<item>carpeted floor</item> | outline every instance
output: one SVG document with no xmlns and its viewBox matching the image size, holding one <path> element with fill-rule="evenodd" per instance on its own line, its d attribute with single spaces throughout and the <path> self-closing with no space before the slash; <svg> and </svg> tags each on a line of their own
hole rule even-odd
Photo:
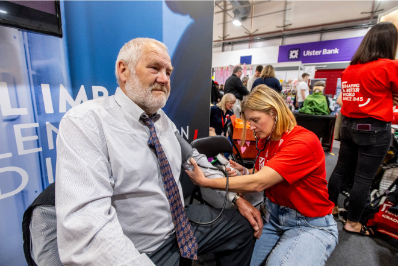
<svg viewBox="0 0 398 266">
<path fill-rule="evenodd" d="M 396 242 L 382 235 L 373 238 L 350 234 L 342 230 L 343 226 L 341 222 L 338 222 L 339 236 L 339 243 L 325 265 L 330 266 L 360 266 L 364 265 L 379 266 L 387 266 L 398 265 L 398 241 Z M 327 179 L 328 181 L 337 162 L 339 147 L 339 143 L 335 142 L 333 149 L 333 154 L 325 153 L 326 157 L 326 163 Z M 208 254 L 199 258 L 199 261 L 194 262 L 192 266 L 212 266 L 216 265 L 213 254 Z M 340 195 L 339 204 L 341 206 L 344 199 L 344 195 Z"/>
</svg>

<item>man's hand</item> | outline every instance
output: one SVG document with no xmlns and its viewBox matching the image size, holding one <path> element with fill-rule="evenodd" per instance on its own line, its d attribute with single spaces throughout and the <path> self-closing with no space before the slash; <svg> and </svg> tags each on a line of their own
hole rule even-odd
<svg viewBox="0 0 398 266">
<path fill-rule="evenodd" d="M 190 177 L 193 183 L 202 187 L 206 187 L 205 185 L 208 180 L 204 175 L 203 171 L 202 171 L 193 158 L 191 158 L 190 161 L 194 168 L 193 171 L 191 171 L 185 170 L 185 171 Z"/>
<path fill-rule="evenodd" d="M 263 222 L 260 211 L 258 210 L 254 207 L 246 200 L 244 198 L 240 197 L 235 203 L 238 208 L 238 209 L 242 216 L 244 216 L 249 222 L 253 228 L 254 232 L 254 237 L 258 238 L 259 239 L 262 233 L 263 226 Z"/>
</svg>

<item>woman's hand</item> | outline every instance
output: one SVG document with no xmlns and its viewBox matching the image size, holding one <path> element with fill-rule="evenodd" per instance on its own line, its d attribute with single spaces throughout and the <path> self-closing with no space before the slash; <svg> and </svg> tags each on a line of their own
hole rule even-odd
<svg viewBox="0 0 398 266">
<path fill-rule="evenodd" d="M 233 177 L 238 175 L 238 174 L 234 169 L 227 167 L 226 170 L 229 177 Z"/>
<path fill-rule="evenodd" d="M 206 181 L 210 180 L 208 179 L 204 176 L 203 172 L 197 164 L 195 160 L 192 158 L 191 157 L 190 161 L 194 168 L 193 171 L 191 171 L 185 170 L 185 171 L 190 177 L 193 183 L 202 187 L 206 187 Z"/>
<path fill-rule="evenodd" d="M 232 168 L 233 168 L 241 172 L 242 173 L 244 168 L 243 166 L 237 163 L 232 160 L 229 160 L 229 162 Z"/>
</svg>

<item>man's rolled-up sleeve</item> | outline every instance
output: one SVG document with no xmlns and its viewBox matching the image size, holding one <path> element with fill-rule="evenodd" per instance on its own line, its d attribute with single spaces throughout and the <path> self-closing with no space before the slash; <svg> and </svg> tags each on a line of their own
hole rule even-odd
<svg viewBox="0 0 398 266">
<path fill-rule="evenodd" d="M 224 178 L 224 174 L 219 170 L 215 170 L 215 166 L 214 166 L 209 162 L 207 157 L 203 154 L 201 154 L 196 150 L 198 149 L 193 149 L 193 153 L 192 156 L 201 168 L 202 172 L 204 173 L 205 177 L 209 179 L 220 178 Z M 236 193 L 232 192 L 228 192 L 228 198 L 231 203 L 234 197 L 235 197 Z M 223 197 L 225 197 L 226 191 L 218 190 L 213 189 L 215 192 L 219 194 Z"/>
<path fill-rule="evenodd" d="M 89 114 L 84 117 L 67 117 L 62 119 L 57 140 L 56 194 L 57 235 L 60 260 L 65 265 L 154 265 L 146 255 L 138 252 L 133 243 L 124 233 L 119 222 L 115 208 L 111 204 L 114 182 L 108 157 L 106 142 L 104 135 L 96 125 L 100 124 L 94 114 Z"/>
</svg>

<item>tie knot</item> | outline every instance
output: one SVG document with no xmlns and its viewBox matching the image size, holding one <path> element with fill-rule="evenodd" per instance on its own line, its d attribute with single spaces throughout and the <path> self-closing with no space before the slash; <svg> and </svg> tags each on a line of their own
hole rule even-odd
<svg viewBox="0 0 398 266">
<path fill-rule="evenodd" d="M 142 114 L 140 118 L 140 122 L 144 125 L 145 125 L 149 128 L 153 127 L 153 123 L 151 119 L 145 114 Z"/>
</svg>

